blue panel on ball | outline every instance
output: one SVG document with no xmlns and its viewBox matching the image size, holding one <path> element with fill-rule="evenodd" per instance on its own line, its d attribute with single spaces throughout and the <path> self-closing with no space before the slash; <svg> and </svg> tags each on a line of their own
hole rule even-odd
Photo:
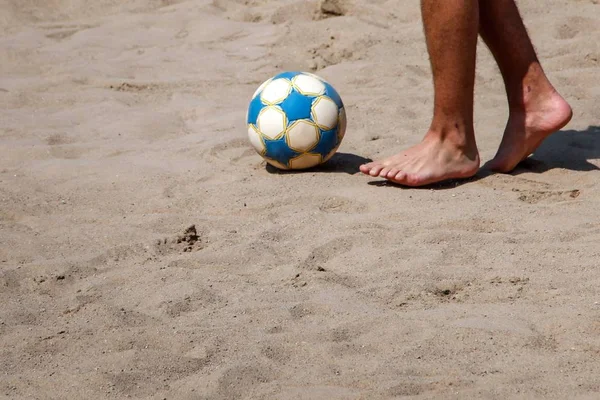
<svg viewBox="0 0 600 400">
<path fill-rule="evenodd" d="M 321 130 L 320 140 L 316 146 L 310 153 L 316 153 L 320 154 L 325 158 L 338 144 L 338 138 L 337 134 L 339 129 L 337 127 L 334 129 L 325 131 Z"/>
<path fill-rule="evenodd" d="M 334 88 L 329 84 L 325 82 L 326 91 L 325 94 L 333 100 L 340 109 L 343 108 L 343 103 L 340 96 Z"/>
<path fill-rule="evenodd" d="M 298 153 L 289 148 L 284 135 L 281 139 L 273 140 L 265 139 L 264 143 L 266 149 L 265 156 L 287 166 L 290 159 L 299 155 L 301 153 Z"/>
<path fill-rule="evenodd" d="M 313 102 L 315 98 L 313 97 L 303 95 L 294 89 L 293 89 L 288 97 L 281 103 L 279 105 L 282 109 L 286 115 L 288 119 L 288 126 L 295 121 L 301 119 L 311 119 L 311 107 Z"/>
<path fill-rule="evenodd" d="M 265 107 L 260 98 L 260 95 L 257 95 L 250 103 L 248 111 L 248 119 L 247 123 L 257 125 L 257 119 L 261 110 Z"/>
<path fill-rule="evenodd" d="M 290 71 L 288 72 L 284 72 L 277 75 L 273 78 L 273 80 L 283 78 L 291 80 L 291 79 L 300 74 L 302 73 L 300 72 Z"/>
</svg>

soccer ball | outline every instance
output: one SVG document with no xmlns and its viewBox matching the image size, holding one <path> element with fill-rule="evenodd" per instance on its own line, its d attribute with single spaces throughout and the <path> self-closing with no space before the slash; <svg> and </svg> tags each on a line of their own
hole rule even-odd
<svg viewBox="0 0 600 400">
<path fill-rule="evenodd" d="M 331 85 L 316 75 L 302 72 L 283 72 L 264 82 L 255 92 L 250 103 L 247 115 L 249 141 L 256 151 L 270 164 L 280 169 L 304 169 L 316 166 L 329 160 L 336 152 L 344 136 L 346 127 L 346 116 L 343 103 L 339 95 Z"/>
</svg>

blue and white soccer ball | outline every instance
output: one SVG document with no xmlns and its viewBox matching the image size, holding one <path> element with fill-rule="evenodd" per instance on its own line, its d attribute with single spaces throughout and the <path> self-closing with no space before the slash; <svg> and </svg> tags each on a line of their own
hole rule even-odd
<svg viewBox="0 0 600 400">
<path fill-rule="evenodd" d="M 304 169 L 316 166 L 329 160 L 336 152 L 344 136 L 346 127 L 346 116 L 343 103 L 339 95 L 331 85 L 316 75 L 302 72 L 284 72 L 273 77 L 262 84 L 254 94 L 249 106 L 247 117 L 249 140 L 256 151 L 270 164 L 280 169 Z"/>
</svg>

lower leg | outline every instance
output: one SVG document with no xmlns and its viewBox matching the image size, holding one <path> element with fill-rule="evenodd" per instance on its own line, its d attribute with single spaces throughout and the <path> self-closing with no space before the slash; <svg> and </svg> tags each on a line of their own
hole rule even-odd
<svg viewBox="0 0 600 400">
<path fill-rule="evenodd" d="M 453 178 L 462 178 L 474 175 L 479 167 L 479 161 L 473 129 L 473 97 L 479 13 L 477 0 L 421 0 L 422 13 L 428 50 L 430 56 L 434 86 L 434 110 L 431 126 L 422 143 L 394 156 L 362 166 L 361 171 L 372 176 L 380 176 L 405 185 L 418 186 Z"/>
<path fill-rule="evenodd" d="M 514 0 L 488 0 L 480 3 L 480 34 L 495 58 L 504 79 L 509 107 L 509 118 L 501 145 L 495 157 L 490 163 L 490 168 L 503 172 L 508 172 L 535 150 L 548 135 L 561 128 L 570 120 L 572 113 L 570 107 L 556 91 L 543 71 Z"/>
</svg>

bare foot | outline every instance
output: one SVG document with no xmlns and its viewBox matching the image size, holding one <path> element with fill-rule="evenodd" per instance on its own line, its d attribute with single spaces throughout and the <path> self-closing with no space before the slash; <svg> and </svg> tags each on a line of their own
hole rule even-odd
<svg viewBox="0 0 600 400">
<path fill-rule="evenodd" d="M 478 170 L 480 161 L 476 145 L 458 146 L 451 141 L 442 139 L 437 135 L 430 132 L 421 143 L 398 154 L 379 161 L 375 161 L 361 166 L 360 169 L 363 173 L 374 177 L 378 176 L 406 186 L 421 186 L 452 179 L 472 177 Z"/>
<path fill-rule="evenodd" d="M 502 141 L 496 155 L 487 165 L 491 170 L 506 173 L 512 171 L 517 165 L 535 151 L 541 144 L 545 138 L 565 126 L 572 119 L 572 111 L 569 105 L 553 88 L 545 95 L 528 101 L 526 105 L 516 110 L 512 110 L 509 117 Z"/>
</svg>

